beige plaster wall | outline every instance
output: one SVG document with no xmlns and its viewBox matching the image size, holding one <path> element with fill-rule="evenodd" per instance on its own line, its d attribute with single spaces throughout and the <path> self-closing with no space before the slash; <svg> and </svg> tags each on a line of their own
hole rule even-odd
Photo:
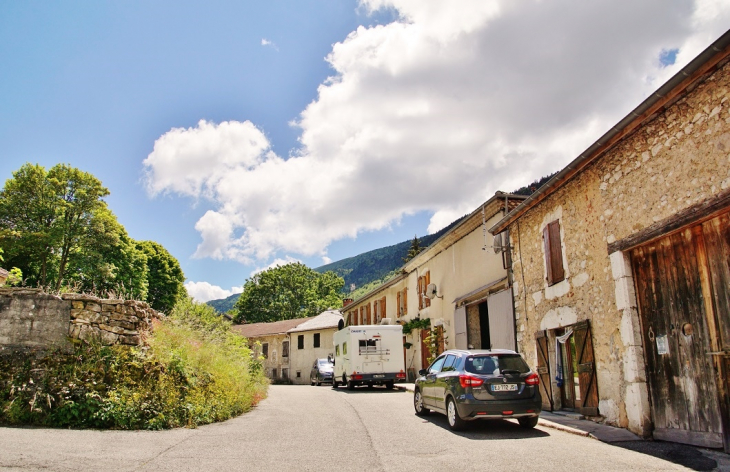
<svg viewBox="0 0 730 472">
<path fill-rule="evenodd" d="M 268 342 L 268 357 L 262 362 L 265 369 L 266 376 L 273 379 L 282 377 L 282 368 L 289 368 L 292 350 L 291 342 L 289 348 L 289 357 L 282 357 L 283 349 L 283 342 L 288 340 L 287 334 L 276 334 L 252 338 L 248 338 L 249 344 L 254 350 L 255 354 L 258 356 L 262 354 L 263 344 Z M 290 368 L 289 373 L 289 378 L 294 377 Z M 276 369 L 276 378 L 272 373 L 273 369 Z"/>
<path fill-rule="evenodd" d="M 295 384 L 309 384 L 311 369 L 315 360 L 319 358 L 325 358 L 329 355 L 334 357 L 334 349 L 333 336 L 336 328 L 329 329 L 299 332 L 294 332 L 290 333 L 291 343 L 291 372 L 290 376 Z M 314 348 L 314 333 L 320 333 L 320 348 Z M 304 336 L 304 349 L 298 349 L 298 343 L 297 338 L 300 334 Z M 301 376 L 297 378 L 295 374 L 299 371 Z"/>
</svg>

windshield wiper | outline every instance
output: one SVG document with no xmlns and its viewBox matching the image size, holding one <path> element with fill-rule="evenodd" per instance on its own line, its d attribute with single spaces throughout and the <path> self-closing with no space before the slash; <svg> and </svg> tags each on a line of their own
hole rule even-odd
<svg viewBox="0 0 730 472">
<path fill-rule="evenodd" d="M 513 375 L 517 374 L 518 375 L 522 373 L 518 370 L 508 369 L 503 369 L 499 371 L 504 375 L 506 374 L 509 375 Z"/>
</svg>

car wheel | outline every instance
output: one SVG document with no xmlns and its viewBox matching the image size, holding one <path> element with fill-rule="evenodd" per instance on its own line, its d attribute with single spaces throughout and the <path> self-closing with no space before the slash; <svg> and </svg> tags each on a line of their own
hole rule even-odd
<svg viewBox="0 0 730 472">
<path fill-rule="evenodd" d="M 449 397 L 447 401 L 447 417 L 450 429 L 456 431 L 462 430 L 465 426 L 465 421 L 462 419 L 460 417 L 454 401 L 452 397 Z"/>
<path fill-rule="evenodd" d="M 316 377 L 314 383 L 315 386 L 320 386 L 321 384 L 320 379 L 319 381 L 319 377 Z"/>
<path fill-rule="evenodd" d="M 523 417 L 518 419 L 519 425 L 524 428 L 529 429 L 531 429 L 535 427 L 538 423 L 538 417 Z"/>
<path fill-rule="evenodd" d="M 311 377 L 310 378 L 310 386 L 315 386 L 315 382 L 313 381 Z"/>
<path fill-rule="evenodd" d="M 424 416 L 429 414 L 430 410 L 424 406 L 422 394 L 421 394 L 420 390 L 416 389 L 414 393 L 414 407 L 416 415 L 420 416 Z"/>
<path fill-rule="evenodd" d="M 333 376 L 332 387 L 333 389 L 337 389 L 339 385 L 339 382 Z"/>
<path fill-rule="evenodd" d="M 394 388 L 394 383 L 393 381 L 389 381 L 385 383 L 385 388 L 391 390 Z"/>
<path fill-rule="evenodd" d="M 354 390 L 355 386 L 355 385 L 354 381 L 350 380 L 346 383 L 348 391 L 349 390 Z"/>
</svg>

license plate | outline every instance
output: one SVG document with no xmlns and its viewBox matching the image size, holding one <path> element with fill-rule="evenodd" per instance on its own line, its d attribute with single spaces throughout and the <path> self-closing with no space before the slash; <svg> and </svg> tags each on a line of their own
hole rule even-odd
<svg viewBox="0 0 730 472">
<path fill-rule="evenodd" d="M 492 384 L 491 387 L 492 391 L 517 391 L 518 387 L 517 384 Z"/>
<path fill-rule="evenodd" d="M 386 376 L 383 374 L 374 374 L 373 377 L 376 378 L 383 378 Z"/>
</svg>

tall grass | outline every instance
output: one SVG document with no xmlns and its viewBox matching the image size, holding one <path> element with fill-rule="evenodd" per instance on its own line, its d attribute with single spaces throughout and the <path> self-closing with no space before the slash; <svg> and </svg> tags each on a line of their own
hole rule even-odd
<svg viewBox="0 0 730 472">
<path fill-rule="evenodd" d="M 8 424 L 34 424 L 65 427 L 85 427 L 127 429 L 158 429 L 185 426 L 190 427 L 227 419 L 247 411 L 265 397 L 268 384 L 258 360 L 254 358 L 244 339 L 231 332 L 229 323 L 217 316 L 211 307 L 187 299 L 180 302 L 165 321 L 156 323 L 152 332 L 146 336 L 144 347 L 102 346 L 97 343 L 77 344 L 72 353 L 55 352 L 45 356 L 0 356 L 0 422 Z"/>
</svg>

